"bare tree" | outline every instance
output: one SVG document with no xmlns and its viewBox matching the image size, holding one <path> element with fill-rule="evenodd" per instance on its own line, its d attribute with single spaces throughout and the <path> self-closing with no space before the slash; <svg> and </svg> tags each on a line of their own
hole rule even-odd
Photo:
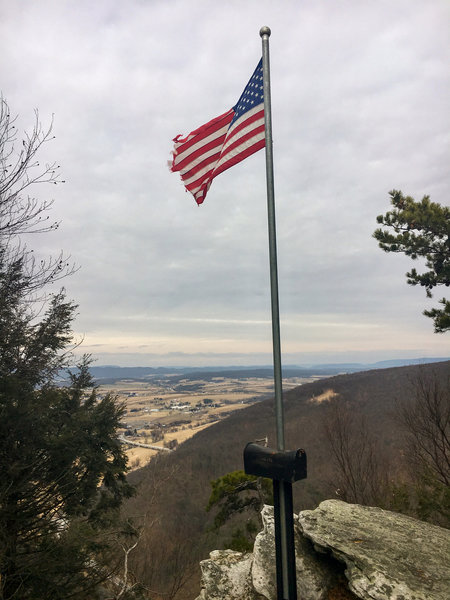
<svg viewBox="0 0 450 600">
<path fill-rule="evenodd" d="M 444 486 L 450 487 L 450 374 L 445 383 L 441 382 L 435 374 L 427 375 L 421 370 L 413 382 L 413 392 L 414 402 L 403 403 L 399 407 L 399 413 L 400 421 L 406 432 L 408 461 L 414 473 L 420 476 L 427 474 Z"/>
<path fill-rule="evenodd" d="M 130 554 L 128 564 L 129 571 L 145 590 L 150 590 L 150 596 L 155 599 L 172 600 L 185 597 L 185 591 L 198 565 L 198 553 L 192 541 L 193 534 L 196 529 L 195 521 L 185 512 L 181 518 L 168 518 L 167 507 L 161 503 L 160 496 L 161 490 L 180 470 L 165 456 L 157 456 L 152 461 L 146 477 L 140 484 L 140 494 L 129 502 L 127 508 L 135 514 L 145 512 L 145 523 L 142 523 L 142 530 L 140 534 L 139 551 Z"/>
<path fill-rule="evenodd" d="M 381 505 L 386 495 L 388 480 L 386 462 L 381 460 L 380 451 L 376 437 L 370 429 L 366 419 L 355 406 L 351 405 L 338 396 L 331 400 L 323 419 L 323 431 L 333 459 L 334 475 L 332 483 L 336 490 L 336 494 L 345 501 L 366 505 Z"/>
<path fill-rule="evenodd" d="M 144 516 L 142 525 L 137 528 L 128 523 L 129 529 L 126 536 L 122 536 L 122 539 L 118 539 L 117 542 L 123 553 L 123 564 L 120 575 L 114 578 L 109 580 L 110 585 L 116 588 L 114 596 L 107 600 L 120 600 L 131 595 L 134 599 L 134 592 L 138 593 L 139 597 L 147 597 L 145 587 L 136 578 L 134 574 L 130 569 L 129 562 L 130 554 L 137 548 L 141 541 L 143 532 L 145 527 L 151 528 L 155 522 L 150 523 L 146 523 L 146 516 Z"/>
<path fill-rule="evenodd" d="M 427 373 L 421 369 L 412 383 L 410 401 L 400 403 L 397 408 L 397 416 L 405 434 L 405 461 L 410 477 L 408 507 L 410 513 L 419 518 L 444 527 L 450 527 L 450 373 L 443 379 L 439 379 L 437 372 Z"/>
<path fill-rule="evenodd" d="M 34 253 L 18 238 L 24 234 L 42 233 L 58 229 L 59 222 L 50 220 L 48 213 L 53 204 L 53 200 L 38 200 L 33 194 L 38 184 L 54 184 L 63 183 L 59 174 L 60 167 L 55 163 L 40 164 L 38 155 L 46 144 L 55 138 L 52 134 L 53 120 L 46 129 L 40 123 L 38 111 L 35 111 L 35 121 L 30 133 L 25 132 L 21 139 L 16 126 L 17 117 L 11 117 L 9 106 L 4 98 L 0 96 L 0 237 L 1 263 L 9 266 L 12 271 L 20 268 L 27 273 L 26 283 L 29 293 L 45 287 L 50 282 L 61 279 L 75 270 L 61 252 L 58 256 L 44 259 L 36 259 Z"/>
</svg>

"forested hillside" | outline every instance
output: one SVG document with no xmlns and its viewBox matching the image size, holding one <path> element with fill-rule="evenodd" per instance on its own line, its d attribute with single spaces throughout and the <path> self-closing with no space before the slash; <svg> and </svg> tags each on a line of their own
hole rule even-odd
<svg viewBox="0 0 450 600">
<path fill-rule="evenodd" d="M 285 394 L 286 449 L 305 448 L 308 459 L 308 478 L 294 485 L 295 511 L 314 507 L 325 498 L 335 497 L 407 511 L 415 509 L 407 500 L 406 485 L 410 483 L 410 467 L 405 425 L 400 413 L 412 409 L 423 386 L 440 390 L 448 411 L 448 393 L 450 382 L 450 361 L 421 366 L 410 366 L 337 376 L 301 386 Z M 208 556 L 210 550 L 220 547 L 228 531 L 212 531 L 213 514 L 205 512 L 211 490 L 209 482 L 229 472 L 243 469 L 242 453 L 247 442 L 269 437 L 269 447 L 276 447 L 274 404 L 270 398 L 233 414 L 227 419 L 202 431 L 179 447 L 175 453 L 161 457 L 130 476 L 132 482 L 138 484 L 138 496 L 127 503 L 127 513 L 142 521 L 143 529 L 139 543 L 130 559 L 133 573 L 152 590 L 164 591 L 169 598 L 195 598 L 199 576 L 198 561 Z M 336 439 L 347 448 L 348 468 L 359 473 L 359 482 L 354 490 L 348 486 L 336 460 Z"/>
</svg>

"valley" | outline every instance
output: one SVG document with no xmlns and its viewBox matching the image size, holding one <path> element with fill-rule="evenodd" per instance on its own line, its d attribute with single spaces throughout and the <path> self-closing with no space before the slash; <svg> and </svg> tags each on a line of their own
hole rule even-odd
<svg viewBox="0 0 450 600">
<path fill-rule="evenodd" d="M 154 376 L 144 379 L 130 379 L 101 384 L 99 388 L 99 394 L 113 393 L 124 404 L 125 411 L 119 435 L 126 447 L 130 470 L 144 466 L 157 454 L 162 451 L 173 451 L 181 444 L 198 432 L 223 419 L 233 413 L 273 395 L 273 381 L 271 377 L 261 376 L 242 377 L 243 375 L 226 373 L 222 376 L 205 377 L 200 374 L 198 379 L 192 376 L 184 378 L 178 375 Z M 283 390 L 286 391 L 323 377 L 319 375 L 307 377 L 287 377 L 283 379 Z"/>
</svg>

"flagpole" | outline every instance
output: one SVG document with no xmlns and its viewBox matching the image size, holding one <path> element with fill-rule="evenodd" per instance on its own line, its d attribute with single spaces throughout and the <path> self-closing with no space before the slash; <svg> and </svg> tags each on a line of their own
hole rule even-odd
<svg viewBox="0 0 450 600">
<path fill-rule="evenodd" d="M 271 101 L 270 78 L 269 42 L 271 30 L 266 26 L 261 28 L 260 33 L 262 40 L 263 77 L 264 97 L 265 141 L 268 222 L 271 295 L 272 327 L 276 424 L 277 444 L 277 450 L 285 451 L 284 422 L 284 411 L 282 393 L 282 380 L 278 280 L 275 211 L 274 187 Z M 274 480 L 274 504 L 277 586 L 277 600 L 297 600 L 295 564 L 295 551 L 293 535 L 293 520 L 292 487 L 291 483 Z"/>
<path fill-rule="evenodd" d="M 271 31 L 269 27 L 261 27 L 260 34 L 262 41 L 264 100 L 265 137 L 266 143 L 266 174 L 269 244 L 272 321 L 272 329 L 275 397 L 276 415 L 277 449 L 283 451 L 285 447 L 284 430 L 284 412 L 282 396 L 282 377 L 279 309 L 278 286 L 277 254 L 275 210 L 274 189 L 273 160 L 272 125 L 271 108 L 270 73 L 269 48 L 269 38 Z"/>
</svg>

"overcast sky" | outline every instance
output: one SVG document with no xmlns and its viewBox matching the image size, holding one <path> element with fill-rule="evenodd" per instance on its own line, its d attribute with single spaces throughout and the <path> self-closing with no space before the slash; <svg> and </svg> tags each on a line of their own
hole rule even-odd
<svg viewBox="0 0 450 600">
<path fill-rule="evenodd" d="M 273 30 L 270 40 L 281 328 L 283 364 L 352 360 L 360 362 L 401 357 L 450 356 L 450 337 L 433 333 L 432 321 L 420 314 L 445 294 L 441 289 L 428 301 L 422 288 L 408 286 L 404 275 L 411 265 L 410 258 L 381 252 L 372 236 L 378 215 L 389 210 L 389 190 L 396 188 L 420 200 L 425 193 L 440 204 L 449 204 L 450 3 L 446 0 L 285 0 L 281 2 L 262 0 L 126 0 L 25 0 L 2 3 L 0 10 L 1 90 L 22 130 L 31 126 L 35 107 L 44 125 L 54 116 L 54 141 L 46 147 L 44 159 L 60 163 L 65 185 L 38 188 L 38 198 L 55 198 L 52 218 L 63 220 L 59 231 L 32 241 L 44 255 L 64 249 L 81 268 L 63 284 L 80 307 L 74 329 L 84 352 L 92 352 L 98 364 L 149 365 L 270 364 L 272 353 L 264 150 L 215 178 L 204 204 L 199 208 L 167 165 L 175 135 L 187 133 L 236 104 L 261 55 L 260 26 L 267 25 Z"/>
</svg>

